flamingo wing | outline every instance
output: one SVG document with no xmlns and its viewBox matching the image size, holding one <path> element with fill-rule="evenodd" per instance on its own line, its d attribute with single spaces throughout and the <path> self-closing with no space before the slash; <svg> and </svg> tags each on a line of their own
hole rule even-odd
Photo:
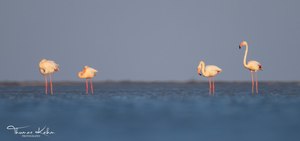
<svg viewBox="0 0 300 141">
<path fill-rule="evenodd" d="M 93 72 L 99 72 L 97 70 L 91 67 L 90 66 L 90 71 Z"/>
<path fill-rule="evenodd" d="M 248 69 L 254 71 L 262 70 L 262 66 L 261 63 L 258 62 L 254 60 L 250 60 L 249 62 L 248 60 L 247 66 L 248 64 Z"/>
<path fill-rule="evenodd" d="M 49 60 L 48 62 L 53 70 L 56 71 L 60 70 L 59 69 L 59 65 L 53 61 L 51 61 Z"/>
<path fill-rule="evenodd" d="M 222 69 L 214 65 L 209 65 L 205 67 L 206 71 L 208 72 L 210 76 L 214 76 L 223 71 L 222 70 Z"/>
<path fill-rule="evenodd" d="M 221 72 L 222 70 L 222 69 L 214 65 L 208 65 L 207 67 L 206 65 L 206 70 L 209 71 L 214 71 Z"/>
<path fill-rule="evenodd" d="M 95 76 L 96 76 L 96 72 L 99 72 L 95 69 L 90 67 L 88 69 L 89 75 L 91 78 Z"/>
</svg>

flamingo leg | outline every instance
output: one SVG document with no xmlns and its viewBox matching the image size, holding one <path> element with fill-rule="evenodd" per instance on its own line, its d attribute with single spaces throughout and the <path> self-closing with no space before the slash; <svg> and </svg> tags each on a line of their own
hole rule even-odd
<svg viewBox="0 0 300 141">
<path fill-rule="evenodd" d="M 47 91 L 48 87 L 47 76 L 46 75 L 44 76 L 45 80 L 45 94 L 48 94 L 48 89 Z"/>
<path fill-rule="evenodd" d="M 94 92 L 94 91 L 92 79 L 90 79 L 91 91 L 92 95 Z"/>
<path fill-rule="evenodd" d="M 86 94 L 88 94 L 88 79 L 86 79 Z"/>
<path fill-rule="evenodd" d="M 214 81 L 214 93 L 215 91 L 215 79 Z"/>
<path fill-rule="evenodd" d="M 52 77 L 50 73 L 49 77 L 50 79 L 50 85 L 51 95 L 53 95 L 53 90 Z"/>
<path fill-rule="evenodd" d="M 258 95 L 258 78 L 257 73 L 255 73 L 256 85 L 256 92 Z"/>
<path fill-rule="evenodd" d="M 211 94 L 211 78 L 208 78 L 209 82 L 209 94 Z"/>
<path fill-rule="evenodd" d="M 215 91 L 215 85 L 214 78 L 212 78 L 212 91 L 213 95 Z"/>
<path fill-rule="evenodd" d="M 254 75 L 252 70 L 251 72 L 252 84 L 252 95 L 254 92 Z"/>
</svg>

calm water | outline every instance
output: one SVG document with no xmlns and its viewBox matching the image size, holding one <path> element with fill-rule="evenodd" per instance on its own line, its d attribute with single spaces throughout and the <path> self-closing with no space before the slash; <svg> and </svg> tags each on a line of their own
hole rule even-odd
<svg viewBox="0 0 300 141">
<path fill-rule="evenodd" d="M 216 83 L 216 94 L 209 97 L 206 83 L 193 83 L 189 84 L 179 83 L 101 83 L 95 85 L 95 95 L 84 95 L 84 85 L 60 86 L 55 86 L 55 95 L 43 95 L 43 87 L 19 86 L 0 87 L 0 140 L 73 140 L 77 141 L 86 140 L 108 141 L 113 140 L 131 141 L 136 140 L 140 141 L 169 140 L 207 140 L 226 141 L 239 140 L 248 141 L 259 140 L 280 141 L 284 140 L 293 141 L 298 141 L 300 137 L 300 83 L 261 83 L 260 95 L 253 95 L 250 93 L 251 87 L 251 83 Z M 25 138 L 20 135 L 15 135 L 14 132 L 6 129 L 8 125 L 14 125 L 15 127 L 28 126 L 25 130 L 31 130 L 35 131 L 39 127 L 47 126 L 55 133 L 54 135 L 42 136 L 38 138 Z"/>
</svg>

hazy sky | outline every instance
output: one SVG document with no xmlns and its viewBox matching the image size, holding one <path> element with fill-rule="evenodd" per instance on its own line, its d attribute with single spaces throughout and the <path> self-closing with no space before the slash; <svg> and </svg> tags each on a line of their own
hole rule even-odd
<svg viewBox="0 0 300 141">
<path fill-rule="evenodd" d="M 142 80 L 146 81 L 159 80 L 206 80 L 202 77 L 197 76 L 196 69 L 200 60 L 204 60 L 208 64 L 218 65 L 223 71 L 216 80 L 251 80 L 250 73 L 243 68 L 242 62 L 244 51 L 237 48 L 241 40 L 247 40 L 249 44 L 249 58 L 263 63 L 264 71 L 258 73 L 260 80 L 300 80 L 300 73 L 299 58 L 300 48 L 299 44 L 300 38 L 300 0 L 204 0 L 83 0 L 0 0 L 0 81 L 11 80 L 9 81 L 39 80 L 43 81 L 43 77 L 39 74 L 38 63 L 42 58 L 53 59 L 60 65 L 61 70 L 54 75 L 54 80 L 78 80 L 77 73 L 85 65 L 89 65 L 101 71 L 94 79 L 99 80 Z"/>
</svg>

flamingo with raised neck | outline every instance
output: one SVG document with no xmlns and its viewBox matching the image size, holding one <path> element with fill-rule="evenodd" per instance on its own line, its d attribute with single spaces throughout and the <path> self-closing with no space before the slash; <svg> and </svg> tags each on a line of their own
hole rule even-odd
<svg viewBox="0 0 300 141">
<path fill-rule="evenodd" d="M 243 62 L 244 67 L 250 71 L 252 80 L 252 93 L 254 93 L 254 74 L 255 76 L 255 82 L 256 88 L 256 92 L 258 95 L 258 81 L 257 72 L 261 70 L 262 70 L 262 66 L 261 63 L 258 62 L 254 60 L 251 60 L 247 62 L 248 48 L 248 43 L 246 41 L 242 41 L 239 46 L 239 50 L 240 49 L 243 47 L 247 48 L 245 50 L 245 52 Z"/>
</svg>

